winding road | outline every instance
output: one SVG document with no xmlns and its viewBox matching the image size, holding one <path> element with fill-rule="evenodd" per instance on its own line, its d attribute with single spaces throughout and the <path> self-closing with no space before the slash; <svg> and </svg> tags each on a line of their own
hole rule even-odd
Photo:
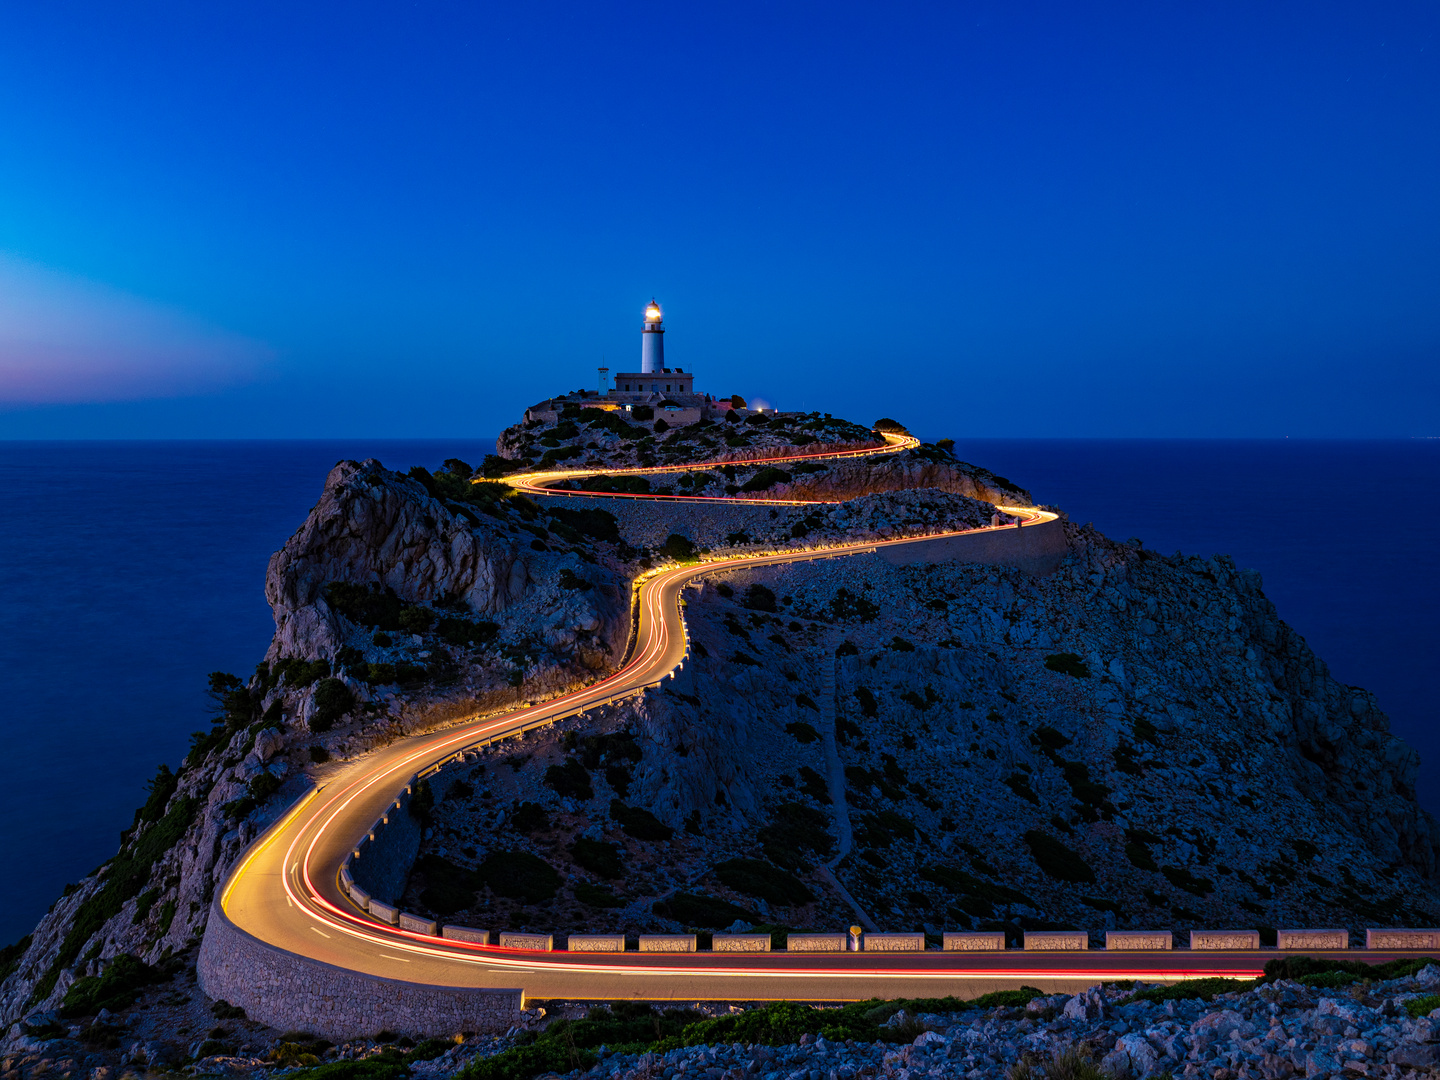
<svg viewBox="0 0 1440 1080">
<path fill-rule="evenodd" d="M 801 954 L 532 952 L 469 944 L 404 930 L 379 922 L 354 904 L 340 883 L 341 865 L 414 777 L 471 748 L 566 717 L 658 684 L 684 664 L 689 649 L 679 594 L 695 578 L 721 570 L 846 556 L 953 535 L 949 534 L 731 557 L 648 571 L 637 580 L 638 628 L 628 662 L 610 677 L 556 699 L 399 741 L 349 764 L 293 807 L 250 848 L 222 887 L 216 914 L 243 932 L 288 953 L 386 979 L 448 987 L 522 987 L 527 998 L 681 1000 L 852 1000 L 876 997 L 955 995 L 965 997 L 1024 984 L 1054 991 L 1076 991 L 1103 979 L 1142 978 L 1153 982 L 1214 975 L 1253 977 L 1275 952 L 1053 953 L 1013 950 L 984 954 L 950 952 Z M 584 497 L 591 493 L 551 491 L 547 485 L 600 470 L 569 470 L 513 476 L 508 482 L 531 495 Z M 916 443 L 907 437 L 886 435 L 886 447 L 775 459 L 858 457 L 900 451 Z M 1056 514 L 1024 507 L 1001 507 L 1006 514 L 1031 524 L 1055 519 Z M 631 473 L 685 472 L 722 463 L 625 470 Z M 702 501 L 693 496 L 668 496 L 676 501 Z M 774 504 L 777 499 L 728 500 Z"/>
</svg>

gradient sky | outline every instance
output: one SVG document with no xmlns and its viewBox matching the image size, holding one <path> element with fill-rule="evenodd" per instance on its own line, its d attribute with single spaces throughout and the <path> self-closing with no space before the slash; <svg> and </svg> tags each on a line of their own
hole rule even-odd
<svg viewBox="0 0 1440 1080">
<path fill-rule="evenodd" d="M 1440 5 L 1425 3 L 782 4 L 85 3 L 50 0 L 0 9 L 0 437 L 418 436 L 494 434 L 533 401 L 638 362 L 640 311 L 653 294 L 667 309 L 667 359 L 697 373 L 700 388 L 869 420 L 889 414 L 930 435 L 1440 436 Z"/>
</svg>

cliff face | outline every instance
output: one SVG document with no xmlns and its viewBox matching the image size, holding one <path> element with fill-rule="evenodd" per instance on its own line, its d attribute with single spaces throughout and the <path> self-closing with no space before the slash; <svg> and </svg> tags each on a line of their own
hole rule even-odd
<svg viewBox="0 0 1440 1080">
<path fill-rule="evenodd" d="M 523 596 L 529 577 L 520 539 L 511 531 L 477 529 L 473 513 L 469 519 L 429 495 L 419 482 L 398 476 L 372 461 L 339 463 L 328 476 L 320 500 L 295 535 L 271 558 L 265 582 L 266 597 L 275 615 L 277 629 L 269 656 L 328 657 L 340 644 L 346 632 L 322 595 L 325 584 L 336 581 L 374 582 L 393 590 L 401 599 L 418 603 L 458 602 L 477 613 L 501 613 Z"/>
</svg>

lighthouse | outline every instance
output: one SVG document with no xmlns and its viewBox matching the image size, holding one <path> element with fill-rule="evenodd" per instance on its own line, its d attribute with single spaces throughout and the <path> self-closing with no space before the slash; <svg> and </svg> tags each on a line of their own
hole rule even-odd
<svg viewBox="0 0 1440 1080">
<path fill-rule="evenodd" d="M 660 373 L 664 371 L 663 325 L 661 309 L 653 298 L 650 304 L 646 307 L 642 335 L 642 356 L 640 372 L 644 374 Z"/>
</svg>

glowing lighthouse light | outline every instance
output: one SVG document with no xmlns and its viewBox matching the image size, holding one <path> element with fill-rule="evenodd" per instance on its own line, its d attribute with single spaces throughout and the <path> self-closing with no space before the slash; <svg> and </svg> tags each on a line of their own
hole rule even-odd
<svg viewBox="0 0 1440 1080">
<path fill-rule="evenodd" d="M 645 310 L 645 317 L 642 333 L 642 358 L 640 371 L 643 375 L 662 372 L 664 368 L 663 330 L 662 313 L 659 305 L 653 299 Z"/>
</svg>

